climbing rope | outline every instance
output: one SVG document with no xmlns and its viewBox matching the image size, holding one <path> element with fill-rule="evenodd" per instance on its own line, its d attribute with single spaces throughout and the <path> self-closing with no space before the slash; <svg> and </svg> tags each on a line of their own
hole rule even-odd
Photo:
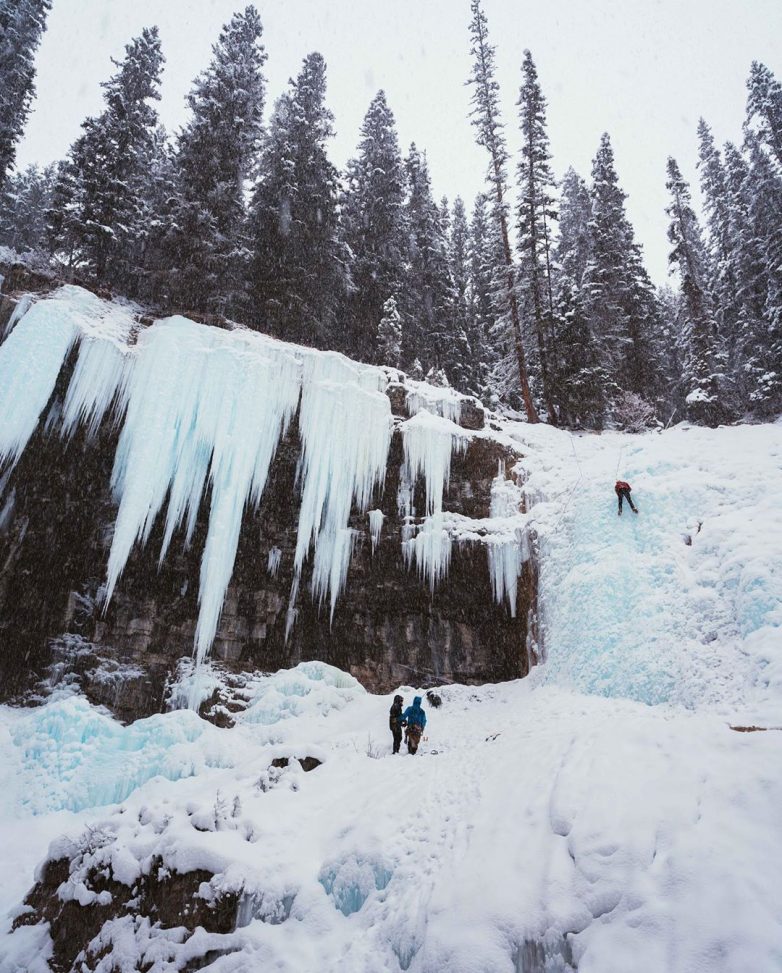
<svg viewBox="0 0 782 973">
<path fill-rule="evenodd" d="M 618 479 L 620 466 L 622 459 L 622 455 L 626 447 L 627 446 L 622 446 L 619 451 L 619 455 L 615 475 L 615 479 Z"/>
</svg>

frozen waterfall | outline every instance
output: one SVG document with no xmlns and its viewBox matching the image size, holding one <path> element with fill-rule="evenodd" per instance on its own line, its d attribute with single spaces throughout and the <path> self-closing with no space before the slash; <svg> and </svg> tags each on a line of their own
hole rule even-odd
<svg viewBox="0 0 782 973">
<path fill-rule="evenodd" d="M 352 511 L 368 515 L 373 551 L 379 540 L 384 514 L 371 506 L 384 485 L 393 426 L 385 369 L 353 362 L 339 354 L 297 347 L 245 329 L 220 330 L 175 315 L 141 329 L 129 306 L 108 303 L 80 288 L 67 285 L 45 299 L 22 301 L 0 349 L 0 467 L 14 467 L 48 407 L 65 361 L 75 358 L 62 406 L 50 411 L 47 430 L 59 422 L 61 435 L 71 437 L 79 427 L 92 437 L 108 418 L 121 428 L 110 482 L 118 506 L 104 589 L 108 604 L 135 544 L 145 545 L 159 516 L 163 516 L 162 564 L 176 531 L 183 530 L 186 545 L 191 541 L 202 502 L 209 496 L 208 526 L 201 561 L 195 656 L 200 663 L 212 645 L 233 570 L 244 511 L 260 504 L 277 448 L 297 415 L 301 451 L 296 477 L 301 500 L 288 619 L 293 625 L 303 566 L 312 555 L 310 594 L 319 605 L 327 601 L 331 618 L 345 584 L 356 535 L 349 522 Z M 451 420 L 459 418 L 460 399 L 456 393 L 416 384 L 407 401 L 414 416 L 400 424 L 404 448 L 400 493 L 406 496 L 403 554 L 432 589 L 448 570 L 454 529 L 442 510 L 453 454 L 465 451 L 471 436 Z M 507 531 L 487 545 L 494 595 L 515 613 L 515 582 L 521 558 L 520 547 Z M 412 515 L 413 487 L 420 476 L 424 479 L 425 509 L 417 523 Z M 269 553 L 267 572 L 275 576 L 282 555 Z M 484 531 L 470 539 L 487 542 Z"/>
</svg>

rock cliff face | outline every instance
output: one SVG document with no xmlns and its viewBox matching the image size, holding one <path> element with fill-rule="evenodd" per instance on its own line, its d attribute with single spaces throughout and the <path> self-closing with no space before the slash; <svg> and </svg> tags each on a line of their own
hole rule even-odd
<svg viewBox="0 0 782 973">
<path fill-rule="evenodd" d="M 157 562 L 164 527 L 157 523 L 147 544 L 134 550 L 104 615 L 101 596 L 117 506 L 108 486 L 119 432 L 106 421 L 91 439 L 81 428 L 67 442 L 43 420 L 16 466 L 0 479 L 0 681 L 2 698 L 31 698 L 42 679 L 77 678 L 87 694 L 127 721 L 162 709 L 166 685 L 178 659 L 191 653 L 198 610 L 199 564 L 207 523 L 209 496 L 204 496 L 191 546 L 185 549 L 184 536 L 176 536 L 162 565 Z M 454 543 L 449 571 L 432 593 L 402 557 L 404 519 L 398 509 L 399 478 L 403 462 L 402 434 L 397 427 L 393 433 L 384 489 L 376 494 L 373 506 L 385 514 L 374 550 L 367 515 L 354 512 L 349 524 L 357 536 L 346 583 L 330 622 L 327 604 L 320 608 L 309 596 L 309 564 L 305 567 L 296 604 L 296 622 L 286 641 L 286 628 L 300 500 L 295 485 L 300 446 L 294 426 L 280 445 L 259 508 L 245 511 L 235 565 L 211 654 L 230 670 L 273 669 L 317 658 L 354 673 L 370 690 L 385 691 L 401 684 L 430 685 L 451 681 L 484 682 L 524 676 L 534 660 L 535 565 L 528 559 L 518 581 L 516 617 L 494 599 L 485 546 L 476 542 Z M 474 518 L 489 517 L 492 484 L 501 466 L 510 472 L 518 456 L 484 429 L 483 409 L 469 401 L 462 410 L 461 425 L 476 431 L 463 454 L 454 456 L 442 510 Z M 5 272 L 6 295 L 0 306 L 0 335 L 22 290 L 46 287 L 47 281 L 26 279 L 22 271 Z M 405 387 L 391 384 L 388 391 L 394 415 L 407 419 Z M 72 355 L 59 378 L 48 414 L 55 414 L 74 364 Z M 425 507 L 420 484 L 413 500 L 418 509 Z"/>
</svg>

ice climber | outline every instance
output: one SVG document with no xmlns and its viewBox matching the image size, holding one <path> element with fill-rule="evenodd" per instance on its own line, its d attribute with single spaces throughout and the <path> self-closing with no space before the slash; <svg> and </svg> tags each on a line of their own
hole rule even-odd
<svg viewBox="0 0 782 973">
<path fill-rule="evenodd" d="M 618 499 L 618 514 L 620 517 L 622 513 L 623 499 L 626 499 L 630 507 L 636 515 L 638 514 L 638 510 L 635 506 L 631 497 L 631 488 L 630 484 L 622 480 L 618 480 L 615 485 L 615 489 Z"/>
<path fill-rule="evenodd" d="M 413 704 L 405 710 L 402 716 L 402 722 L 407 726 L 406 735 L 406 740 L 409 754 L 416 754 L 426 723 L 426 716 L 424 711 L 421 706 L 422 699 L 419 695 L 413 699 Z"/>
<path fill-rule="evenodd" d="M 400 695 L 396 695 L 389 712 L 389 725 L 393 738 L 393 753 L 395 754 L 399 752 L 402 739 L 402 715 L 403 697 Z"/>
</svg>

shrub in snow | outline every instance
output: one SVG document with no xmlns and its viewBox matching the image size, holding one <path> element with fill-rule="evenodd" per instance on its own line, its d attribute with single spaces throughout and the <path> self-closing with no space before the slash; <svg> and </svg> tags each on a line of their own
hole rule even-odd
<svg viewBox="0 0 782 973">
<path fill-rule="evenodd" d="M 614 420 L 618 428 L 624 431 L 634 433 L 640 433 L 657 425 L 654 407 L 641 396 L 631 392 L 623 392 L 616 398 L 613 412 Z"/>
</svg>

